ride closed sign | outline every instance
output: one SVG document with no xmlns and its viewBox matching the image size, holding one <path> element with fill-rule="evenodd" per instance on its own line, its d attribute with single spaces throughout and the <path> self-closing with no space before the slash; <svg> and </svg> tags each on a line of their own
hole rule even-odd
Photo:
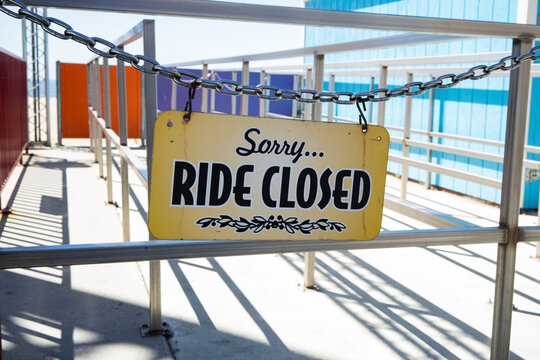
<svg viewBox="0 0 540 360">
<path fill-rule="evenodd" d="M 191 113 L 191 121 L 184 121 L 184 112 L 169 111 L 161 114 L 157 120 L 155 128 L 149 218 L 149 229 L 157 239 L 220 240 L 252 239 L 257 240 L 370 240 L 380 232 L 389 144 L 389 134 L 383 127 L 371 126 L 364 133 L 361 125 L 198 113 Z"/>
</svg>

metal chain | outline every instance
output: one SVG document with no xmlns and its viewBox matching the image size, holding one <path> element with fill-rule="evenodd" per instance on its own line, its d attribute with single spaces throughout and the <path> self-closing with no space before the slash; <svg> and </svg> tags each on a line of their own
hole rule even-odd
<svg viewBox="0 0 540 360">
<path fill-rule="evenodd" d="M 533 47 L 526 54 L 519 56 L 505 56 L 497 63 L 490 65 L 477 65 L 460 74 L 444 74 L 433 80 L 422 82 L 412 82 L 394 89 L 380 88 L 361 93 L 339 92 L 320 92 L 310 89 L 288 90 L 280 89 L 262 84 L 257 86 L 243 85 L 236 81 L 221 79 L 216 81 L 202 78 L 191 72 L 163 66 L 153 59 L 142 55 L 133 55 L 119 48 L 114 44 L 104 39 L 97 37 L 89 37 L 81 33 L 74 31 L 70 25 L 58 19 L 51 17 L 44 17 L 28 9 L 25 4 L 18 0 L 0 0 L 0 11 L 12 17 L 31 21 L 39 25 L 49 34 L 63 40 L 70 39 L 87 46 L 90 51 L 107 58 L 116 58 L 128 63 L 137 70 L 149 74 L 157 74 L 171 79 L 179 85 L 190 88 L 206 88 L 215 90 L 220 93 L 234 96 L 241 95 L 251 95 L 267 100 L 294 100 L 305 103 L 332 102 L 338 104 L 354 104 L 360 102 L 383 102 L 395 97 L 420 95 L 429 90 L 437 88 L 447 88 L 455 86 L 465 80 L 478 80 L 488 76 L 493 72 L 500 70 L 505 71 L 512 70 L 520 66 L 524 61 L 532 61 L 540 59 L 540 46 Z M 16 6 L 18 11 L 10 10 L 5 6 Z M 52 29 L 51 25 L 56 25 L 60 31 Z M 104 50 L 98 49 L 96 45 L 101 45 Z"/>
</svg>

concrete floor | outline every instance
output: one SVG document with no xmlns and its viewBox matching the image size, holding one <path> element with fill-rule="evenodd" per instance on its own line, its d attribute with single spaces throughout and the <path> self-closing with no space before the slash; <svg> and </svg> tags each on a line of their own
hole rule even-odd
<svg viewBox="0 0 540 360">
<path fill-rule="evenodd" d="M 495 272 L 496 244 L 483 245 L 326 252 L 317 254 L 316 281 L 320 291 L 305 291 L 302 286 L 303 257 L 301 253 L 201 259 L 161 261 L 163 315 L 175 334 L 170 340 L 161 337 L 141 338 L 138 328 L 148 321 L 147 262 L 135 263 L 7 270 L 0 272 L 0 309 L 3 359 L 367 359 L 489 359 Z M 106 203 L 106 183 L 98 178 L 98 169 L 84 142 L 65 142 L 69 145 L 59 149 L 32 149 L 29 165 L 15 170 L 23 176 L 11 179 L 2 204 L 12 206 L 15 212 L 0 221 L 0 247 L 21 246 L 121 242 L 121 209 Z M 540 359 L 540 347 L 536 341 L 540 332 L 540 261 L 535 256 L 535 244 L 521 243 L 518 250 L 511 346 L 511 359 Z M 409 200 L 480 226 L 497 226 L 499 208 L 469 198 L 435 190 L 425 190 L 417 184 L 409 183 Z M 133 197 L 130 204 L 132 241 L 147 240 L 145 188 L 131 175 Z M 385 209 L 382 230 L 429 228 L 426 224 Z M 387 194 L 399 195 L 399 180 L 388 176 Z M 120 203 L 119 175 L 114 173 L 114 199 Z M 536 216 L 521 216 L 521 225 L 535 225 Z"/>
</svg>

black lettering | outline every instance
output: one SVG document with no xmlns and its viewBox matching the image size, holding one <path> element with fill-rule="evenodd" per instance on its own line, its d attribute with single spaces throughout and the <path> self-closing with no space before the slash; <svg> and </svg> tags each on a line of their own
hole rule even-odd
<svg viewBox="0 0 540 360">
<path fill-rule="evenodd" d="M 271 184 L 272 178 L 275 174 L 279 173 L 279 166 L 273 166 L 268 168 L 264 175 L 263 179 L 262 190 L 262 196 L 264 204 L 268 207 L 273 208 L 277 208 L 277 202 L 271 198 Z"/>
<path fill-rule="evenodd" d="M 334 201 L 334 205 L 337 209 L 344 210 L 348 210 L 348 204 L 342 201 L 343 198 L 347 197 L 348 191 L 343 189 L 344 178 L 351 176 L 351 170 L 343 169 L 336 174 L 335 183 L 333 194 Z"/>
<path fill-rule="evenodd" d="M 296 147 L 298 144 L 298 142 L 296 141 L 292 144 L 291 149 L 291 155 L 295 155 L 294 160 L 293 158 L 292 163 L 296 163 L 301 156 L 303 155 L 303 151 L 305 144 L 305 142 L 300 143 L 300 145 L 297 150 Z"/>
<path fill-rule="evenodd" d="M 288 199 L 289 193 L 291 168 L 289 167 L 283 167 L 283 171 L 282 178 L 280 196 L 280 208 L 294 208 L 295 204 L 295 202 Z"/>
<path fill-rule="evenodd" d="M 323 172 L 320 178 L 319 182 L 322 194 L 317 206 L 322 210 L 328 205 L 332 197 L 332 195 L 330 183 L 329 179 L 333 172 L 330 168 L 326 168 Z"/>
<path fill-rule="evenodd" d="M 244 196 L 246 194 L 250 194 L 251 187 L 245 185 L 245 173 L 254 171 L 254 165 L 243 165 L 238 168 L 236 173 L 235 186 L 233 190 L 235 199 L 235 203 L 239 206 L 246 207 L 251 207 L 251 199 L 245 199 Z"/>
<path fill-rule="evenodd" d="M 260 154 L 269 153 L 271 148 L 271 144 L 270 140 L 266 139 L 265 139 L 259 144 L 258 151 Z"/>
<path fill-rule="evenodd" d="M 351 210 L 360 210 L 364 208 L 367 204 L 369 200 L 370 196 L 371 186 L 371 182 L 368 173 L 362 170 L 355 170 L 353 177 L 352 189 L 351 202 Z M 362 189 L 362 191 L 359 190 Z"/>
<path fill-rule="evenodd" d="M 206 200 L 208 173 L 209 164 L 205 162 L 201 162 L 199 165 L 199 171 L 197 189 L 197 206 L 206 206 Z"/>
<path fill-rule="evenodd" d="M 173 179 L 172 196 L 171 205 L 182 206 L 180 205 L 190 206 L 194 204 L 194 198 L 191 189 L 196 179 L 196 170 L 194 166 L 188 162 L 184 161 L 175 161 L 174 164 Z"/>
<path fill-rule="evenodd" d="M 247 148 L 239 147 L 236 148 L 236 153 L 241 156 L 248 156 L 255 152 L 256 145 L 255 141 L 250 138 L 249 135 L 251 132 L 255 132 L 260 135 L 260 130 L 256 128 L 249 128 L 245 133 L 244 137 L 246 141 L 250 144 L 251 144 L 251 148 Z"/>
<path fill-rule="evenodd" d="M 232 185 L 232 175 L 231 171 L 227 165 L 219 163 L 213 163 L 211 173 L 210 191 L 210 195 L 209 206 L 220 206 L 226 203 L 231 195 Z M 223 182 L 220 180 L 223 179 Z"/>
<path fill-rule="evenodd" d="M 315 170 L 311 168 L 304 168 L 300 173 L 298 177 L 296 193 L 296 199 L 298 204 L 301 208 L 306 209 L 312 207 L 316 199 L 317 195 L 317 174 Z M 309 180 L 308 191 L 308 195 L 306 200 L 305 198 L 305 194 L 306 180 Z"/>
</svg>

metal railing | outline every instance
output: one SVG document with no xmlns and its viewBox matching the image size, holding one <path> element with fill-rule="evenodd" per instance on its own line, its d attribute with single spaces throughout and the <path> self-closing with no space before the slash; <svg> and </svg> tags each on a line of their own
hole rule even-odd
<svg viewBox="0 0 540 360">
<path fill-rule="evenodd" d="M 511 72 L 509 95 L 503 178 L 501 188 L 502 197 L 499 228 L 445 229 L 383 233 L 371 242 L 325 241 L 225 241 L 221 242 L 155 241 L 132 243 L 113 243 L 105 245 L 66 245 L 0 249 L 0 268 L 108 263 L 113 262 L 149 260 L 154 264 L 160 259 L 257 254 L 269 253 L 355 249 L 481 243 L 498 243 L 498 254 L 491 353 L 493 359 L 507 359 L 509 354 L 514 276 L 517 243 L 524 241 L 538 241 L 540 237 L 540 227 L 522 228 L 518 227 L 519 205 L 519 195 L 523 162 L 527 108 L 529 98 L 530 62 Z M 540 37 L 540 28 L 533 26 L 484 22 L 342 12 L 230 3 L 190 1 L 175 5 L 166 0 L 158 0 L 153 2 L 89 1 L 29 1 L 32 5 L 138 12 L 160 14 L 195 16 L 320 26 L 360 27 L 373 29 L 507 37 L 514 38 L 512 56 L 520 56 L 530 48 L 534 38 Z M 144 74 L 146 105 L 148 182 L 151 181 L 151 153 L 153 145 L 153 124 L 156 118 L 155 103 L 155 77 Z M 89 121 L 92 132 L 92 147 L 97 152 L 98 162 L 102 161 L 100 131 L 110 128 L 105 110 L 105 121 L 95 120 L 95 113 L 90 111 Z M 159 330 L 161 324 L 156 325 L 156 320 L 161 316 L 158 289 L 150 294 L 150 322 L 154 330 Z M 321 91 L 324 54 L 315 58 L 315 90 Z M 153 28 L 145 33 L 145 56 L 155 58 L 155 48 L 148 39 L 154 38 Z M 97 89 L 101 86 L 94 86 L 89 93 L 95 99 L 90 103 L 97 108 L 97 118 L 102 117 Z M 89 83 L 99 85 L 99 77 L 89 72 Z M 320 119 L 322 110 L 316 106 L 313 110 L 313 117 Z M 157 270 L 151 270 L 151 282 L 159 277 L 159 264 Z M 384 118 L 384 106 L 379 106 L 378 123 Z M 381 67 L 381 79 L 386 79 L 387 67 Z M 247 76 L 248 64 L 243 63 L 243 77 Z M 109 143 L 114 144 L 113 136 L 105 136 Z M 242 105 L 242 114 L 247 108 L 245 101 Z"/>
</svg>

